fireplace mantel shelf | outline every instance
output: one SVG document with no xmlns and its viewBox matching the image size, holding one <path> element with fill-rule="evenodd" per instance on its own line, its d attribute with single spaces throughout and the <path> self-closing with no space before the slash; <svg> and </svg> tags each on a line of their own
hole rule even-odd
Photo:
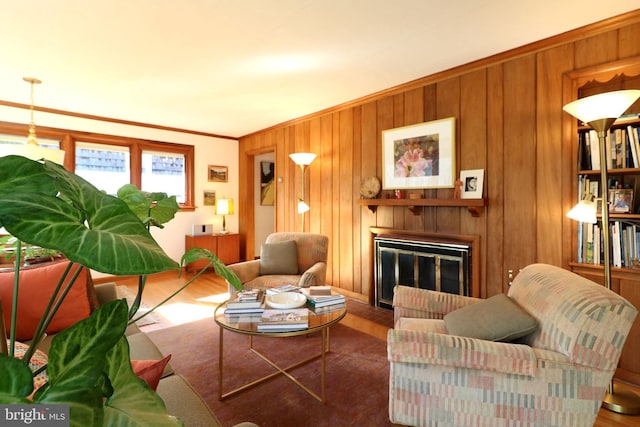
<svg viewBox="0 0 640 427">
<path fill-rule="evenodd" d="M 480 215 L 480 209 L 486 206 L 486 199 L 403 199 L 390 198 L 388 199 L 359 199 L 358 202 L 360 205 L 367 206 L 374 214 L 378 206 L 404 206 L 408 207 L 410 211 L 416 215 L 420 213 L 421 208 L 426 207 L 467 207 L 472 216 L 476 217 Z"/>
</svg>

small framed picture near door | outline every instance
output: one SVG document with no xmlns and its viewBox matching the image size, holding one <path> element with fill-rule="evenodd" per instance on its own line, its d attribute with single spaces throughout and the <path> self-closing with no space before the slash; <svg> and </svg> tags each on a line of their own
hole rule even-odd
<svg viewBox="0 0 640 427">
<path fill-rule="evenodd" d="M 228 166 L 224 166 L 208 165 L 208 182 L 228 182 Z"/>
<path fill-rule="evenodd" d="M 460 173 L 460 181 L 462 182 L 461 193 L 461 199 L 481 199 L 483 196 L 483 191 L 484 169 L 477 169 L 475 170 L 462 170 Z"/>
<path fill-rule="evenodd" d="M 275 180 L 274 182 L 275 175 L 274 171 L 275 163 L 268 161 L 260 161 L 260 168 L 261 171 L 260 176 L 260 193 L 261 195 L 260 204 L 266 206 L 273 206 L 275 198 Z"/>
</svg>

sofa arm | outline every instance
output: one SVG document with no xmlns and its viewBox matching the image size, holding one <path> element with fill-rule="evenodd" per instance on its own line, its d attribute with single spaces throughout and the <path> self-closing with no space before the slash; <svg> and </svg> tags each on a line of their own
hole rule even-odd
<svg viewBox="0 0 640 427">
<path fill-rule="evenodd" d="M 325 285 L 326 273 L 326 263 L 322 262 L 317 262 L 304 272 L 301 276 L 299 282 L 299 286 L 301 287 L 320 286 Z"/>
<path fill-rule="evenodd" d="M 387 341 L 388 351 L 388 360 L 393 363 L 431 364 L 521 375 L 535 376 L 537 371 L 537 361 L 534 351 L 526 345 L 487 341 L 471 338 L 420 331 L 391 329 L 388 333 Z"/>
<path fill-rule="evenodd" d="M 393 306 L 394 310 L 394 321 L 397 321 L 400 317 L 415 318 L 441 319 L 448 313 L 468 305 L 482 301 L 482 299 L 453 294 L 444 292 L 437 292 L 424 289 L 399 285 L 394 288 Z"/>
<path fill-rule="evenodd" d="M 106 283 L 94 285 L 94 289 L 96 294 L 97 300 L 100 306 L 112 301 L 118 299 L 116 284 L 117 283 L 111 282 Z"/>
</svg>

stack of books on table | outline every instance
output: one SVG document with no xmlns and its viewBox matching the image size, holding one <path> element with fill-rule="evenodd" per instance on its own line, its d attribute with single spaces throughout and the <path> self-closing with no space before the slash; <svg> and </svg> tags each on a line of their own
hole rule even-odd
<svg viewBox="0 0 640 427">
<path fill-rule="evenodd" d="M 309 313 L 307 308 L 299 308 L 286 310 L 276 309 L 265 309 L 258 324 L 258 330 L 265 332 L 267 331 L 280 332 L 308 329 L 308 319 Z"/>
<path fill-rule="evenodd" d="M 302 288 L 301 291 L 307 298 L 307 304 L 310 308 L 315 309 L 337 305 L 346 304 L 346 300 L 345 296 L 332 291 L 330 286 L 312 286 L 308 288 Z"/>
<path fill-rule="evenodd" d="M 260 290 L 251 290 L 247 291 L 243 291 L 236 294 L 232 299 L 228 301 L 226 306 L 225 315 L 229 316 L 248 315 L 260 316 L 265 311 L 264 295 L 264 291 Z"/>
</svg>

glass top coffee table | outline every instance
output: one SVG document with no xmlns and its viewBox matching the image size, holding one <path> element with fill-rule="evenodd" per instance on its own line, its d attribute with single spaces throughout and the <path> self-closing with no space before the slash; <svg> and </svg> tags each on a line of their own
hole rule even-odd
<svg viewBox="0 0 640 427">
<path fill-rule="evenodd" d="M 224 313 L 226 306 L 226 301 L 215 309 L 214 318 L 220 329 L 219 340 L 219 399 L 221 400 L 261 383 L 281 374 L 288 378 L 308 393 L 321 402 L 325 402 L 325 389 L 326 355 L 330 350 L 330 343 L 329 330 L 330 326 L 340 321 L 345 316 L 347 311 L 345 303 L 335 307 L 325 307 L 317 313 L 309 309 L 309 324 L 307 328 L 293 331 L 258 331 L 259 320 L 249 315 L 245 316 L 237 315 L 227 317 Z M 224 330 L 249 335 L 249 349 L 255 354 L 275 369 L 276 371 L 228 392 L 223 392 L 223 376 L 224 366 L 223 362 L 224 350 Z M 315 332 L 321 332 L 321 348 L 320 352 L 289 366 L 283 368 L 268 358 L 253 347 L 253 336 L 260 336 L 282 338 L 309 334 Z M 316 393 L 300 382 L 287 371 L 319 358 L 321 359 L 321 379 L 320 394 Z"/>
</svg>

